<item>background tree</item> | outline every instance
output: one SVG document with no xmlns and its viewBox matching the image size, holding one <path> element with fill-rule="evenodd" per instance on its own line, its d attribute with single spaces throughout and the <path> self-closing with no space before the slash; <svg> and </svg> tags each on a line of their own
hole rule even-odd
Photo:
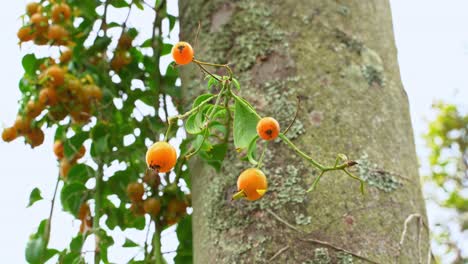
<svg viewBox="0 0 468 264">
<path fill-rule="evenodd" d="M 440 256 L 443 260 L 451 255 L 455 256 L 452 263 L 466 263 L 468 259 L 462 256 L 463 245 L 465 242 L 463 236 L 457 238 L 456 233 L 465 233 L 468 228 L 468 200 L 464 194 L 468 189 L 468 115 L 464 114 L 456 105 L 448 104 L 440 102 L 434 105 L 437 115 L 435 119 L 430 122 L 428 132 L 425 136 L 430 152 L 429 160 L 430 168 L 430 174 L 425 178 L 431 183 L 435 183 L 437 187 L 436 190 L 444 195 L 437 195 L 435 192 L 428 198 L 443 207 L 449 208 L 455 211 L 456 218 L 449 223 L 438 221 L 434 222 L 434 241 L 438 244 L 444 246 L 447 254 Z M 457 226 L 454 228 L 449 226 L 453 224 Z"/>
<path fill-rule="evenodd" d="M 301 105 L 297 120 L 287 135 L 298 145 L 306 147 L 307 152 L 333 163 L 337 153 L 342 152 L 360 158 L 357 172 L 370 186 L 366 195 L 361 197 L 355 190 L 356 182 L 338 173 L 325 176 L 313 193 L 305 194 L 319 172 L 307 166 L 279 141 L 266 151 L 264 171 L 270 183 L 269 192 L 257 203 L 230 201 L 238 171 L 246 166 L 236 161 L 238 153 L 230 152 L 220 174 L 200 163 L 191 163 L 193 202 L 194 259 L 196 263 L 264 263 L 348 263 L 352 260 L 371 263 L 410 263 L 426 261 L 428 254 L 428 233 L 406 96 L 400 81 L 388 1 L 313 1 L 299 0 L 277 1 L 194 1 L 180 2 L 182 32 L 181 39 L 188 40 L 194 39 L 200 21 L 200 31 L 195 56 L 219 63 L 229 63 L 239 75 L 244 87 L 241 94 L 255 105 L 261 115 L 279 117 L 280 124 L 284 126 L 293 120 L 296 107 L 296 97 L 300 97 Z M 183 72 L 184 93 L 188 98 L 200 92 L 199 82 L 194 82 L 194 70 L 188 67 Z"/>
</svg>

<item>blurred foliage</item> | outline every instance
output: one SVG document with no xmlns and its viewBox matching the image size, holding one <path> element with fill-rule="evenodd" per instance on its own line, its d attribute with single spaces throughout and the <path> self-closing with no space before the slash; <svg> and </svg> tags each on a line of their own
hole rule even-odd
<svg viewBox="0 0 468 264">
<path fill-rule="evenodd" d="M 435 197 L 432 198 L 443 207 L 455 209 L 457 217 L 456 221 L 461 232 L 468 232 L 468 123 L 468 115 L 460 112 L 456 105 L 441 103 L 436 103 L 433 108 L 437 111 L 437 116 L 429 125 L 429 130 L 425 137 L 427 145 L 430 149 L 429 163 L 431 172 L 428 178 L 438 186 L 440 191 L 444 193 L 442 201 Z M 435 234 L 435 242 L 444 245 L 447 249 L 447 253 L 455 254 L 456 258 L 453 263 L 468 263 L 468 258 L 462 258 L 461 251 L 465 241 L 455 241 L 447 223 L 441 222 L 434 223 L 441 228 L 442 232 Z"/>
</svg>

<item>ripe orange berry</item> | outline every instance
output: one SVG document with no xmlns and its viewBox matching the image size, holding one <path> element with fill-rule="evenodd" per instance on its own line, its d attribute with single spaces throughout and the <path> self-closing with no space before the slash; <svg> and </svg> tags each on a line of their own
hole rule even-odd
<svg viewBox="0 0 468 264">
<path fill-rule="evenodd" d="M 144 204 L 143 201 L 135 201 L 131 203 L 130 211 L 132 212 L 136 215 L 138 216 L 142 216 L 146 213 L 145 212 L 143 205 Z"/>
<path fill-rule="evenodd" d="M 34 148 L 41 145 L 43 143 L 44 139 L 44 135 L 43 131 L 39 128 L 33 128 L 30 132 L 26 134 L 27 141 L 29 142 L 32 148 Z"/>
<path fill-rule="evenodd" d="M 47 88 L 42 89 L 39 94 L 39 102 L 43 105 L 48 105 L 53 106 L 57 104 L 58 103 L 58 99 L 56 90 L 55 89 L 50 87 L 45 87 Z"/>
<path fill-rule="evenodd" d="M 54 65 L 48 68 L 46 73 L 49 78 L 51 79 L 51 83 L 55 86 L 59 86 L 63 84 L 64 82 L 65 76 L 65 72 L 63 69 L 56 65 Z"/>
<path fill-rule="evenodd" d="M 131 201 L 135 202 L 142 201 L 142 198 L 144 194 L 144 188 L 143 184 L 135 182 L 136 183 L 130 183 L 127 187 L 127 194 L 129 197 Z"/>
<path fill-rule="evenodd" d="M 65 64 L 69 62 L 71 60 L 72 56 L 72 50 L 68 49 L 66 49 L 66 50 L 62 52 L 60 58 L 59 57 L 60 63 Z"/>
<path fill-rule="evenodd" d="M 146 200 L 145 199 L 143 206 L 145 212 L 150 215 L 154 217 L 158 215 L 160 211 L 161 207 L 161 205 L 160 200 L 159 200 L 155 198 L 150 198 Z"/>
<path fill-rule="evenodd" d="M 194 57 L 194 53 L 193 49 L 189 43 L 185 42 L 181 41 L 183 42 L 179 42 L 173 46 L 171 53 L 174 60 L 177 64 L 181 65 L 185 65 L 191 62 L 193 62 L 192 61 Z"/>
<path fill-rule="evenodd" d="M 41 33 L 47 31 L 47 30 L 49 26 L 48 22 L 48 18 L 44 16 L 39 13 L 36 13 L 32 15 L 30 20 L 34 28 L 37 33 Z"/>
<path fill-rule="evenodd" d="M 102 91 L 98 86 L 89 84 L 91 85 L 87 85 L 83 86 L 83 90 L 82 90 L 85 100 L 89 100 L 91 101 L 95 100 L 99 101 L 102 99 L 102 95 L 103 97 Z"/>
<path fill-rule="evenodd" d="M 17 131 L 18 134 L 24 134 L 28 133 L 31 129 L 30 125 L 31 121 L 30 119 L 26 117 L 18 116 L 13 126 Z"/>
<path fill-rule="evenodd" d="M 242 191 L 245 196 L 247 200 L 253 201 L 257 200 L 263 196 L 266 191 L 268 186 L 266 177 L 262 171 L 258 169 L 254 168 L 249 168 L 241 173 L 238 178 L 237 183 L 238 191 Z"/>
<path fill-rule="evenodd" d="M 27 4 L 26 9 L 26 14 L 27 12 L 28 16 L 31 16 L 36 13 L 40 11 L 40 7 L 41 7 L 39 3 L 33 2 L 31 2 Z"/>
<path fill-rule="evenodd" d="M 51 17 L 53 22 L 57 23 L 58 22 L 64 21 L 69 19 L 71 15 L 71 10 L 69 6 L 65 3 L 60 3 L 62 4 L 55 4 L 52 8 L 52 13 Z"/>
<path fill-rule="evenodd" d="M 68 174 L 73 165 L 77 164 L 76 163 L 72 161 L 70 161 L 66 158 L 62 158 L 60 162 L 60 166 L 59 171 L 60 171 L 60 175 L 64 180 L 67 179 Z"/>
<path fill-rule="evenodd" d="M 57 158 L 58 159 L 60 160 L 63 159 L 64 155 L 64 146 L 62 141 L 58 140 L 54 142 L 53 151 Z"/>
<path fill-rule="evenodd" d="M 48 39 L 54 41 L 54 44 L 60 45 L 66 43 L 66 40 L 68 40 L 68 31 L 63 27 L 59 25 L 52 25 L 49 29 L 47 35 Z"/>
<path fill-rule="evenodd" d="M 280 130 L 280 128 L 279 124 L 274 118 L 270 117 L 265 117 L 261 119 L 260 120 L 257 125 L 257 132 L 260 137 L 261 138 L 265 140 L 272 140 L 277 138 L 279 134 Z"/>
<path fill-rule="evenodd" d="M 32 40 L 35 36 L 35 34 L 34 34 L 29 26 L 25 26 L 27 27 L 23 27 L 18 30 L 17 35 L 18 39 L 22 42 L 26 42 Z"/>
<path fill-rule="evenodd" d="M 165 173 L 170 171 L 175 165 L 177 160 L 177 156 L 175 148 L 168 143 L 163 141 L 153 144 L 147 151 L 146 156 L 146 160 L 148 167 L 158 172 Z"/>
<path fill-rule="evenodd" d="M 118 46 L 117 46 L 119 49 L 126 50 L 130 49 L 132 47 L 132 43 L 133 39 L 131 36 L 126 33 L 125 33 L 119 38 L 118 42 Z"/>
<path fill-rule="evenodd" d="M 127 65 L 131 63 L 132 59 L 130 56 L 131 55 L 127 52 L 123 52 L 119 51 L 120 52 L 116 52 L 112 60 L 111 61 L 111 67 L 114 71 L 118 72 L 119 71 Z"/>
<path fill-rule="evenodd" d="M 26 113 L 28 117 L 32 119 L 36 117 L 42 112 L 44 108 L 42 104 L 40 102 L 36 102 L 36 101 L 31 100 L 27 103 L 26 108 Z"/>
<path fill-rule="evenodd" d="M 2 137 L 3 141 L 8 142 L 10 142 L 17 138 L 17 130 L 13 127 L 8 127 L 10 128 L 5 128 L 2 133 Z"/>
</svg>

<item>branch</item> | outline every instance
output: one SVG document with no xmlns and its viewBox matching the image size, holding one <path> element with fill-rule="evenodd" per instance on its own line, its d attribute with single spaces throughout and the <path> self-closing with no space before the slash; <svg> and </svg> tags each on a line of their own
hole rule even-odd
<svg viewBox="0 0 468 264">
<path fill-rule="evenodd" d="M 99 228 L 99 223 L 101 211 L 102 201 L 102 196 L 101 194 L 102 188 L 103 166 L 102 161 L 99 160 L 98 165 L 98 170 L 96 176 L 95 197 L 94 196 L 95 204 L 95 214 L 93 220 L 93 228 L 95 236 L 95 250 L 94 263 L 98 264 L 99 263 L 100 263 L 101 256 L 100 258 L 99 234 L 98 236 Z"/>
</svg>

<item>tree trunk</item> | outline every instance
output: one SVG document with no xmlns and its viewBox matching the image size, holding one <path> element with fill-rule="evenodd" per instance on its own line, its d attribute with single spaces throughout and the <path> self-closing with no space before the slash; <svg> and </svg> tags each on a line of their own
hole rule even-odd
<svg viewBox="0 0 468 264">
<path fill-rule="evenodd" d="M 199 20 L 202 24 L 195 55 L 198 59 L 219 63 L 229 63 L 240 80 L 242 88 L 240 94 L 250 101 L 262 116 L 272 116 L 278 119 L 284 129 L 291 121 L 296 109 L 296 96 L 301 99 L 299 115 L 288 136 L 301 149 L 326 165 L 333 165 L 337 154 L 343 153 L 360 163 L 352 171 L 366 181 L 366 194 L 361 196 L 358 182 L 340 172 L 326 173 L 313 193 L 305 193 L 319 173 L 279 140 L 270 144 L 265 159 L 264 171 L 269 181 L 269 191 L 260 201 L 229 201 L 236 188 L 236 180 L 241 171 L 250 166 L 239 160 L 238 154 L 232 151 L 224 163 L 220 174 L 201 162 L 192 162 L 194 261 L 199 264 L 212 263 L 410 263 L 427 262 L 429 237 L 426 227 L 425 207 L 421 191 L 409 113 L 407 96 L 401 84 L 394 40 L 390 8 L 387 0 L 374 1 L 278 0 L 192 0 L 180 2 L 181 39 L 194 42 Z M 199 71 L 193 66 L 184 67 L 182 81 L 186 98 L 190 98 L 203 92 Z M 403 232 L 406 236 L 400 252 L 398 246 Z M 410 220 L 404 233 L 404 224 L 406 219 Z"/>
</svg>

